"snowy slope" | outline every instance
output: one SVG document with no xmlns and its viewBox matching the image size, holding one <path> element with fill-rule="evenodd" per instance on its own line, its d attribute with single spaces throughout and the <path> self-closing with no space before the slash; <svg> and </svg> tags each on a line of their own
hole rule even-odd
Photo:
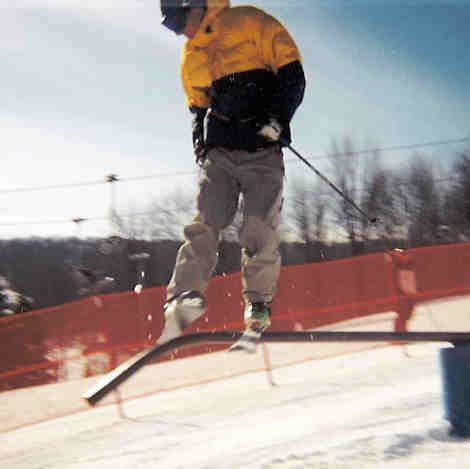
<svg viewBox="0 0 470 469">
<path fill-rule="evenodd" d="M 408 358 L 401 347 L 381 348 L 330 359 L 311 361 L 275 370 L 276 387 L 270 387 L 263 373 L 256 373 L 158 394 L 124 403 L 126 418 L 121 418 L 114 407 L 104 407 L 6 433 L 0 435 L 0 462 L 3 467 L 32 469 L 121 468 L 296 468 L 421 468 L 430 464 L 441 469 L 467 467 L 470 462 L 470 441 L 448 436 L 448 423 L 443 418 L 440 373 L 438 362 L 439 345 L 407 346 Z"/>
</svg>

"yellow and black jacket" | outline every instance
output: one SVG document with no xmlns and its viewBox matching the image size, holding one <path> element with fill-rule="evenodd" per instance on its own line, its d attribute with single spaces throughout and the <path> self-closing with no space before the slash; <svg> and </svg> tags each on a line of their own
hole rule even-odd
<svg viewBox="0 0 470 469">
<path fill-rule="evenodd" d="M 193 130 L 193 141 L 200 143 L 203 139 L 203 123 L 207 112 L 206 145 L 253 151 L 267 144 L 256 132 L 272 116 L 277 118 L 283 126 L 283 142 L 290 142 L 289 123 L 304 94 L 305 80 L 298 49 L 288 32 L 276 19 L 259 9 L 249 6 L 229 7 L 229 0 L 207 0 L 206 14 L 195 36 L 187 41 L 183 49 L 181 76 L 188 106 L 195 115 Z"/>
</svg>

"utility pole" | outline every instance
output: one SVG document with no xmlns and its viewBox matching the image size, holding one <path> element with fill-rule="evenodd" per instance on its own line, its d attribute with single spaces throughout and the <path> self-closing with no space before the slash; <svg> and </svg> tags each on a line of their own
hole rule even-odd
<svg viewBox="0 0 470 469">
<path fill-rule="evenodd" d="M 116 209 L 116 192 L 115 183 L 119 181 L 118 175 L 114 174 L 107 174 L 106 177 L 106 182 L 110 184 L 110 205 L 109 214 L 111 227 L 111 231 L 114 232 L 115 230 L 115 226 L 118 225 L 119 220 Z"/>
<path fill-rule="evenodd" d="M 129 260 L 136 263 L 137 279 L 136 285 L 134 287 L 134 291 L 139 294 L 145 286 L 146 264 L 150 257 L 150 253 L 145 252 L 138 253 L 132 254 L 128 256 Z"/>
<path fill-rule="evenodd" d="M 152 322 L 153 318 L 152 314 L 142 310 L 142 302 L 141 293 L 145 285 L 145 272 L 146 264 L 151 255 L 147 251 L 128 255 L 129 260 L 136 263 L 137 281 L 133 289 L 137 296 L 136 300 L 137 314 L 137 318 L 145 318 L 145 328 L 143 332 L 149 342 L 152 340 Z"/>
<path fill-rule="evenodd" d="M 82 263 L 83 249 L 81 238 L 82 231 L 81 233 L 82 224 L 86 221 L 86 219 L 81 217 L 77 217 L 72 219 L 72 221 L 76 226 L 76 234 L 78 246 L 77 253 L 77 265 L 81 265 Z"/>
</svg>

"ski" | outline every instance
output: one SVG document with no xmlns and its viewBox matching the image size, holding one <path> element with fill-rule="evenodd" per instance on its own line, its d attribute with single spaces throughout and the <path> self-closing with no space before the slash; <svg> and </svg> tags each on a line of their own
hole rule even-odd
<svg viewBox="0 0 470 469">
<path fill-rule="evenodd" d="M 254 330 L 248 327 L 243 333 L 241 337 L 228 349 L 228 352 L 236 352 L 240 351 L 252 354 L 256 352 L 257 346 L 259 344 L 262 334 L 262 333 Z"/>
</svg>

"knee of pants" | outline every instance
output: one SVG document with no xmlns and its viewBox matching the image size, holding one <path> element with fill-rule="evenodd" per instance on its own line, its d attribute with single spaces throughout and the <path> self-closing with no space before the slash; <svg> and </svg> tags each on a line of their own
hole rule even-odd
<svg viewBox="0 0 470 469">
<path fill-rule="evenodd" d="M 244 222 L 240 230 L 239 236 L 241 247 L 245 249 L 248 255 L 252 256 L 263 251 L 274 251 L 278 249 L 279 243 L 279 237 L 276 229 L 273 228 L 270 223 L 268 223 L 258 216 L 249 216 Z"/>
<path fill-rule="evenodd" d="M 198 221 L 194 221 L 193 223 L 189 224 L 184 227 L 184 235 L 187 240 L 197 244 L 198 243 L 214 245 L 217 243 L 218 235 L 217 230 L 206 224 Z"/>
</svg>

